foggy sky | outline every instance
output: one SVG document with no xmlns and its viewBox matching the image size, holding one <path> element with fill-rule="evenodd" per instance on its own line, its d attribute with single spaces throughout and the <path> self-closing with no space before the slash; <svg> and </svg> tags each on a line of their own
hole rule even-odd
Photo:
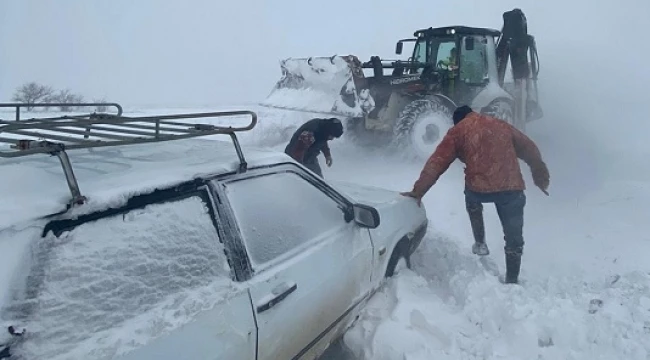
<svg viewBox="0 0 650 360">
<path fill-rule="evenodd" d="M 594 1 L 483 1 L 475 0 L 455 1 L 409 0 L 397 3 L 372 0 L 338 0 L 311 2 L 302 0 L 249 0 L 245 1 L 169 0 L 114 0 L 108 1 L 74 0 L 1 0 L 0 8 L 0 101 L 8 101 L 17 85 L 32 80 L 81 93 L 88 99 L 100 97 L 130 105 L 180 106 L 236 104 L 259 101 L 266 96 L 280 75 L 278 60 L 287 57 L 355 54 L 365 61 L 372 55 L 392 58 L 396 40 L 411 36 L 414 30 L 431 26 L 463 24 L 501 29 L 502 13 L 519 6 L 528 16 L 529 32 L 536 37 L 540 54 L 541 75 L 547 90 L 550 83 L 567 76 L 578 81 L 566 86 L 593 91 L 590 76 L 597 75 L 612 83 L 615 78 L 640 85 L 650 77 L 644 56 L 628 58 L 624 55 L 640 51 L 648 52 L 647 41 L 635 42 L 644 38 L 641 25 L 650 7 L 647 1 L 629 0 L 624 7 L 608 3 L 598 4 Z"/>
</svg>

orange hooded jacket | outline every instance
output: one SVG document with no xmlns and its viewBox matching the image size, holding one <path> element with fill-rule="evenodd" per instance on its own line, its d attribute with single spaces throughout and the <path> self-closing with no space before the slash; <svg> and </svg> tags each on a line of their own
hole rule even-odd
<svg viewBox="0 0 650 360">
<path fill-rule="evenodd" d="M 548 186 L 550 175 L 537 147 L 532 140 L 511 125 L 501 120 L 485 115 L 471 112 L 461 121 L 449 130 L 441 142 L 426 163 L 412 190 L 416 196 L 422 197 L 457 158 L 465 164 L 465 182 L 468 189 L 476 192 L 483 193 L 517 190 L 525 190 L 525 185 L 519 165 L 518 158 L 526 162 L 531 169 L 535 185 L 545 191 Z"/>
</svg>

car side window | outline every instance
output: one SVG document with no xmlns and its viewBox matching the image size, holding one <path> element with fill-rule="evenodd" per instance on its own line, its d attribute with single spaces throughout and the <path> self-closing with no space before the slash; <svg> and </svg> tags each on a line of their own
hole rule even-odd
<svg viewBox="0 0 650 360">
<path fill-rule="evenodd" d="M 40 239 L 34 248 L 25 290 L 2 316 L 23 319 L 39 330 L 34 336 L 41 338 L 36 343 L 77 344 L 83 343 L 96 335 L 109 347 L 112 340 L 115 347 L 121 342 L 129 343 L 136 337 L 154 336 L 158 333 L 170 331 L 190 320 L 203 309 L 209 309 L 227 294 L 232 281 L 224 249 L 206 203 L 198 195 L 171 201 L 153 204 L 124 213 L 82 223 L 56 237 L 51 231 Z M 104 331 L 112 331 L 112 336 L 102 335 Z M 34 358 L 50 358 L 44 353 Z"/>
<path fill-rule="evenodd" d="M 225 183 L 225 190 L 242 234 L 243 240 L 248 250 L 253 267 L 257 268 L 315 239 L 346 225 L 344 214 L 338 203 L 301 176 L 292 172 L 281 172 Z"/>
</svg>

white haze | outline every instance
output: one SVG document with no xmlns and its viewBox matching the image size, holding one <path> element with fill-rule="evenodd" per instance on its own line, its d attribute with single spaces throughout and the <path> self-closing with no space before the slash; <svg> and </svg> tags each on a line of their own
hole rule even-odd
<svg viewBox="0 0 650 360">
<path fill-rule="evenodd" d="M 645 62 L 649 47 L 641 36 L 643 23 L 650 12 L 650 3 L 642 0 L 629 0 L 622 5 L 581 0 L 573 1 L 475 1 L 452 2 L 414 0 L 397 3 L 383 3 L 369 0 L 313 2 L 295 0 L 222 2 L 205 0 L 73 1 L 3 0 L 0 4 L 0 98 L 8 99 L 16 86 L 25 81 L 34 80 L 81 92 L 90 96 L 103 96 L 127 104 L 168 105 L 228 104 L 245 101 L 255 102 L 265 96 L 280 74 L 278 60 L 284 57 L 354 53 L 365 60 L 374 53 L 392 58 L 395 41 L 412 35 L 414 29 L 451 24 L 464 24 L 501 29 L 501 12 L 520 6 L 528 16 L 530 33 L 536 36 L 540 52 L 544 89 L 582 95 L 612 94 L 620 105 L 637 101 L 649 74 Z"/>
<path fill-rule="evenodd" d="M 642 34 L 650 12 L 650 3 L 643 0 L 629 0 L 618 4 L 585 0 L 567 1 L 474 1 L 452 2 L 417 0 L 383 3 L 370 0 L 314 2 L 296 0 L 219 2 L 204 0 L 74 1 L 2 0 L 0 4 L 0 101 L 9 101 L 15 87 L 32 80 L 81 93 L 88 99 L 103 97 L 127 106 L 216 106 L 260 102 L 280 77 L 279 62 L 281 58 L 341 54 L 354 54 L 367 61 L 372 54 L 392 59 L 396 40 L 408 37 L 418 28 L 456 24 L 501 28 L 503 12 L 519 6 L 527 15 L 529 32 L 536 37 L 541 64 L 540 83 L 541 99 L 546 115 L 545 120 L 530 126 L 548 145 L 560 142 L 581 155 L 567 154 L 571 167 L 608 166 L 603 172 L 611 175 L 616 170 L 631 171 L 650 151 L 645 145 L 650 123 L 642 109 L 646 99 L 650 73 L 647 63 L 650 47 Z M 580 173 L 565 180 L 579 182 L 596 174 Z M 603 151 L 616 154 L 603 158 Z M 601 158 L 595 159 L 595 148 Z"/>
<path fill-rule="evenodd" d="M 649 241 L 641 216 L 649 210 L 643 199 L 648 198 L 648 191 L 634 193 L 635 187 L 646 188 L 650 178 L 648 135 L 650 124 L 645 108 L 648 97 L 650 47 L 645 39 L 645 25 L 650 17 L 650 1 L 630 0 L 620 3 L 579 0 L 517 1 L 438 1 L 416 0 L 397 2 L 332 0 L 324 3 L 293 0 L 221 2 L 211 1 L 154 0 L 72 1 L 1 0 L 0 5 L 0 101 L 9 101 L 16 86 L 32 80 L 83 93 L 89 98 L 102 96 L 127 106 L 183 107 L 252 104 L 264 99 L 280 76 L 279 59 L 290 57 L 354 54 L 366 61 L 372 54 L 395 59 L 394 48 L 397 39 L 410 37 L 415 29 L 455 24 L 501 28 L 503 12 L 519 6 L 527 15 L 529 32 L 536 37 L 541 65 L 540 90 L 545 117 L 529 126 L 530 133 L 542 151 L 551 171 L 551 197 L 545 198 L 529 185 L 530 204 L 527 208 L 527 255 L 523 267 L 532 283 L 547 275 L 563 284 L 564 269 L 584 268 L 586 272 L 611 267 L 611 272 L 647 269 L 642 253 Z M 462 245 L 457 256 L 463 260 L 472 237 L 462 205 L 462 176 L 452 171 L 424 198 L 433 222 Z M 337 146 L 333 148 L 335 163 L 325 176 L 408 189 L 419 172 L 421 164 L 402 165 L 377 157 L 363 163 L 368 175 L 359 172 L 359 161 Z M 490 209 L 487 224 L 492 237 L 491 244 L 501 265 L 499 223 Z M 617 265 L 602 262 L 609 250 Z M 471 263 L 461 261 L 454 269 L 469 267 Z M 435 302 L 422 307 L 435 308 Z"/>
</svg>

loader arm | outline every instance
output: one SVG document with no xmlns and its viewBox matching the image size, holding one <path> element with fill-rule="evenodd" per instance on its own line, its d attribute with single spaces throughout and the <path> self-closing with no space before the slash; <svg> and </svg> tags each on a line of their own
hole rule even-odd
<svg viewBox="0 0 650 360">
<path fill-rule="evenodd" d="M 516 8 L 503 13 L 503 27 L 496 45 L 497 72 L 499 86 L 504 87 L 506 69 L 509 59 L 511 63 L 514 86 L 512 93 L 515 99 L 514 114 L 514 125 L 523 131 L 527 122 L 543 117 L 543 112 L 539 104 L 537 84 L 539 69 L 539 60 L 535 41 L 533 36 L 528 34 L 526 17 L 520 9 Z"/>
<path fill-rule="evenodd" d="M 514 9 L 503 14 L 504 24 L 496 46 L 496 51 L 498 75 L 499 84 L 503 87 L 508 60 L 511 61 L 514 80 L 530 78 L 532 70 L 532 79 L 537 81 L 537 76 L 539 72 L 539 60 L 535 41 L 533 36 L 528 34 L 527 27 L 527 20 L 524 13 L 519 9 Z M 530 68 L 529 65 L 529 60 L 528 56 L 530 56 Z"/>
</svg>

